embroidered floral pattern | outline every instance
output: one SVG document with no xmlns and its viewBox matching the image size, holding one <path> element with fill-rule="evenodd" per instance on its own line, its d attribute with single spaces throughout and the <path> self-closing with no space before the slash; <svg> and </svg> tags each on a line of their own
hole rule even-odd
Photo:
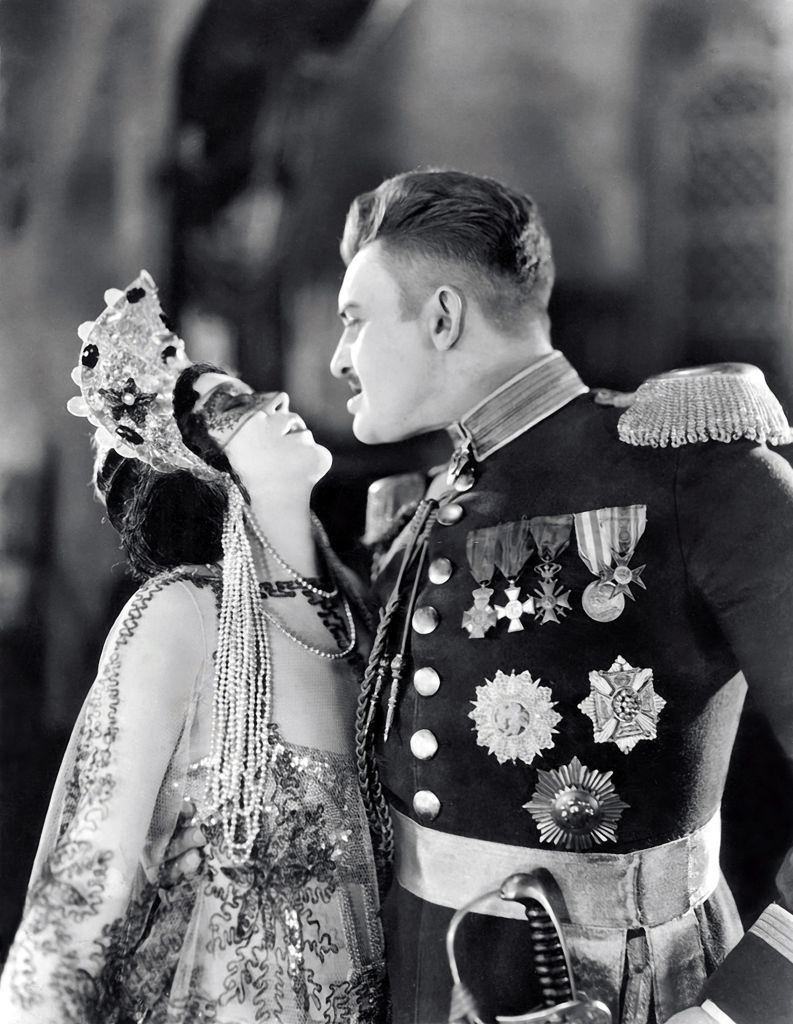
<svg viewBox="0 0 793 1024">
<path fill-rule="evenodd" d="M 118 795 L 121 766 L 117 751 L 124 724 L 119 679 L 126 650 L 152 597 L 181 574 L 174 572 L 150 582 L 131 604 L 84 710 L 70 768 L 63 778 L 60 817 L 51 851 L 29 893 L 25 916 L 7 966 L 14 1004 L 47 1024 L 177 1024 L 309 1024 L 384 1024 L 388 1017 L 385 971 L 374 865 L 352 757 L 284 743 L 273 726 L 272 765 L 262 828 L 248 862 L 239 866 L 227 856 L 221 827 L 206 800 L 206 763 L 188 764 L 185 727 L 161 787 L 154 818 L 137 863 L 114 852 L 113 840 L 101 839 Z M 157 870 L 183 796 L 191 798 L 208 841 L 201 869 L 172 888 L 161 886 Z M 119 889 L 129 893 L 118 916 L 102 922 Z M 217 589 L 215 580 L 198 578 L 194 584 Z"/>
</svg>

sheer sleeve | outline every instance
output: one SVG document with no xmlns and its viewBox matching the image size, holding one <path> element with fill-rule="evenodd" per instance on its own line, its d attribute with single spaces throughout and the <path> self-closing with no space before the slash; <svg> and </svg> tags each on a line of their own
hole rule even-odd
<svg viewBox="0 0 793 1024">
<path fill-rule="evenodd" d="M 205 658 L 201 617 L 190 587 L 172 574 L 151 581 L 138 591 L 121 613 L 106 642 L 97 675 L 74 730 L 56 784 L 30 883 L 24 914 L 0 984 L 0 1019 L 6 1024 L 108 1024 L 119 1019 L 117 989 L 126 954 L 141 940 L 156 896 L 158 871 L 180 807 L 196 690 Z"/>
</svg>

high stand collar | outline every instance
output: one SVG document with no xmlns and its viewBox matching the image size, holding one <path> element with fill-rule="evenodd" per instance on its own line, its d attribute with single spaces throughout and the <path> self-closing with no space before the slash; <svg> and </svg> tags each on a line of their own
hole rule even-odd
<svg viewBox="0 0 793 1024">
<path fill-rule="evenodd" d="M 560 351 L 553 350 L 517 373 L 446 429 L 456 447 L 449 466 L 448 483 L 459 490 L 467 490 L 473 484 L 474 464 L 482 461 L 590 389 L 584 384 L 577 372 Z"/>
</svg>

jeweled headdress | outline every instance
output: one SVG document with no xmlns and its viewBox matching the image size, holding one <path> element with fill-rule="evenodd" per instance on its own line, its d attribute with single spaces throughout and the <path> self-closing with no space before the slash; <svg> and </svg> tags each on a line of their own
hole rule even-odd
<svg viewBox="0 0 793 1024">
<path fill-rule="evenodd" d="M 155 282 L 143 269 L 134 282 L 124 291 L 112 289 L 105 293 L 106 308 L 96 320 L 83 323 L 78 330 L 82 345 L 79 364 L 71 375 L 83 393 L 69 401 L 67 408 L 73 415 L 85 417 L 97 427 L 97 441 L 102 449 L 113 448 L 125 457 L 139 459 L 164 472 L 185 469 L 204 479 L 217 479 L 218 474 L 184 444 L 173 414 L 173 389 L 180 372 L 189 365 L 183 341 L 174 333 L 160 306 Z"/>
</svg>

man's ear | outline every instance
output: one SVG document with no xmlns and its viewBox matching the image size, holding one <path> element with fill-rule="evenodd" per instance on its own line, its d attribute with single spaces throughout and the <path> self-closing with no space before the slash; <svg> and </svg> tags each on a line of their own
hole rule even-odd
<svg viewBox="0 0 793 1024">
<path fill-rule="evenodd" d="M 464 324 L 465 302 L 464 298 L 458 290 L 451 286 L 440 286 L 434 293 L 428 304 L 428 323 L 431 341 L 437 351 L 446 351 L 456 344 L 462 334 Z"/>
</svg>

